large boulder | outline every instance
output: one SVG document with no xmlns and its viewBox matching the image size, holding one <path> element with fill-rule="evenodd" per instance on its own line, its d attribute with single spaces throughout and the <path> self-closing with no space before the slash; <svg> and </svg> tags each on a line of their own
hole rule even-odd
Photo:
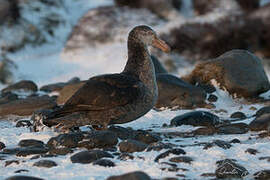
<svg viewBox="0 0 270 180">
<path fill-rule="evenodd" d="M 210 83 L 214 79 L 222 88 L 227 90 L 231 94 L 235 94 L 239 96 L 248 97 L 252 97 L 257 96 L 261 93 L 268 91 L 270 87 L 269 81 L 267 77 L 260 59 L 253 54 L 245 50 L 232 50 L 222 55 L 215 59 L 210 60 L 197 64 L 194 70 L 186 78 L 189 82 L 194 83 L 199 82 L 206 83 Z"/>
<path fill-rule="evenodd" d="M 152 12 L 156 14 L 160 17 L 165 19 L 169 19 L 176 14 L 177 14 L 177 9 L 178 11 L 181 7 L 181 0 L 146 0 L 148 1 L 142 0 L 135 0 L 137 1 L 131 0 L 114 0 L 117 6 L 127 6 L 131 8 L 144 8 L 148 9 Z"/>
<path fill-rule="evenodd" d="M 167 107 L 171 108 L 175 107 L 184 108 L 192 108 L 205 105 L 206 94 L 204 90 L 198 87 L 192 85 L 186 82 L 175 76 L 168 74 L 157 74 L 156 76 L 157 80 L 158 90 L 159 93 L 157 102 L 155 106 L 157 108 Z"/>
<path fill-rule="evenodd" d="M 110 42 L 116 40 L 114 39 L 122 40 L 126 39 L 126 35 L 135 24 L 147 24 L 151 26 L 155 25 L 158 21 L 160 24 L 160 18 L 153 14 L 149 11 L 145 9 L 132 9 L 125 7 L 108 6 L 106 7 L 101 7 L 89 10 L 79 21 L 73 30 L 67 41 L 64 53 L 68 53 L 70 50 L 73 53 L 74 50 L 83 49 L 88 47 L 92 47 L 101 43 Z"/>
</svg>

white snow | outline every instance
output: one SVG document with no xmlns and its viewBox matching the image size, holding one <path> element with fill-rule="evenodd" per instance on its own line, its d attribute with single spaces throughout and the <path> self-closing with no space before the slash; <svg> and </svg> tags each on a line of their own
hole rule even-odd
<svg viewBox="0 0 270 180">
<path fill-rule="evenodd" d="M 50 169 L 34 167 L 32 164 L 38 160 L 30 160 L 31 156 L 23 157 L 18 157 L 8 156 L 8 160 L 12 160 L 16 159 L 20 161 L 20 165 L 14 164 L 4 167 L 4 161 L 0 161 L 0 179 L 15 175 L 14 171 L 21 169 L 26 169 L 30 172 L 24 172 L 20 175 L 37 176 L 45 179 L 74 180 L 102 180 L 112 175 L 117 175 L 133 171 L 140 170 L 146 172 L 153 178 L 176 177 L 176 174 L 183 174 L 189 179 L 210 179 L 199 176 L 203 173 L 214 173 L 216 166 L 215 161 L 227 158 L 235 159 L 248 170 L 250 174 L 246 179 L 252 179 L 252 174 L 260 170 L 266 169 L 270 169 L 270 163 L 265 160 L 259 160 L 258 157 L 269 156 L 270 152 L 269 143 L 269 138 L 256 138 L 258 133 L 252 132 L 239 135 L 224 135 L 202 136 L 194 138 L 179 138 L 167 139 L 163 141 L 179 145 L 190 145 L 202 142 L 210 142 L 217 139 L 228 141 L 236 138 L 240 140 L 242 144 L 234 144 L 230 149 L 226 150 L 219 147 L 214 147 L 204 151 L 203 146 L 188 146 L 183 148 L 194 161 L 190 164 L 179 163 L 177 167 L 189 169 L 186 171 L 181 170 L 177 172 L 163 171 L 160 168 L 169 166 L 153 162 L 155 157 L 166 150 L 159 152 L 154 151 L 134 153 L 135 159 L 131 160 L 123 161 L 113 158 L 116 167 L 107 168 L 90 164 L 72 164 L 70 160 L 70 156 L 83 149 L 78 149 L 73 153 L 68 155 L 49 158 L 59 165 Z M 60 13 L 64 13 L 69 20 L 70 24 L 60 27 L 57 32 L 58 38 L 57 42 L 52 41 L 40 47 L 26 47 L 18 52 L 7 55 L 18 65 L 18 69 L 15 71 L 17 80 L 26 79 L 32 80 L 40 86 L 45 84 L 68 80 L 75 76 L 85 79 L 97 74 L 118 72 L 122 70 L 126 62 L 126 43 L 123 41 L 112 42 L 88 49 L 84 49 L 80 52 L 75 54 L 71 59 L 61 54 L 66 39 L 71 29 L 86 10 L 101 5 L 113 3 L 108 0 L 97 1 L 89 0 L 65 0 L 65 4 L 67 11 L 60 11 Z M 184 126 L 172 128 L 162 128 L 163 123 L 169 124 L 171 119 L 176 116 L 194 110 L 165 110 L 160 112 L 152 110 L 144 116 L 135 121 L 126 124 L 122 124 L 123 127 L 131 127 L 134 129 L 151 129 L 155 132 L 189 132 L 197 128 L 190 126 Z M 240 111 L 245 113 L 249 118 L 243 122 L 248 123 L 255 118 L 251 116 L 257 111 L 253 110 L 263 107 L 263 104 L 248 104 L 242 99 L 234 99 L 225 91 L 219 89 L 214 93 L 218 98 L 214 109 L 207 109 L 199 108 L 196 110 L 203 110 L 211 112 L 224 119 L 228 119 L 233 112 Z M 23 139 L 36 139 L 41 140 L 45 143 L 52 137 L 58 134 L 49 129 L 36 133 L 30 132 L 28 128 L 15 128 L 15 122 L 5 120 L 0 120 L 0 141 L 5 143 L 8 148 L 16 147 L 19 141 Z M 165 31 L 172 27 L 179 24 L 177 20 L 166 25 L 153 27 L 159 31 Z M 260 152 L 254 156 L 244 152 L 248 148 L 256 149 Z M 209 14 L 204 20 L 210 21 L 221 17 L 215 13 L 210 18 Z M 190 71 L 190 66 L 181 68 L 181 72 L 186 71 Z M 268 99 L 270 91 L 261 96 Z M 32 18 L 36 17 L 25 13 L 25 17 Z M 172 157 L 172 155 L 159 161 L 163 162 Z M 126 37 L 126 32 L 122 32 L 121 37 Z"/>
</svg>

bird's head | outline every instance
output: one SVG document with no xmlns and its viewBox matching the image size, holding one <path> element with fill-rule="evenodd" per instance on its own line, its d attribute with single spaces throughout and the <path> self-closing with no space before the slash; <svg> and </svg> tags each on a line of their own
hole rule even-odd
<svg viewBox="0 0 270 180">
<path fill-rule="evenodd" d="M 143 43 L 143 44 L 148 46 L 149 45 L 162 50 L 163 51 L 167 53 L 170 52 L 170 48 L 164 41 L 159 38 L 158 37 L 155 31 L 149 27 L 145 25 L 141 25 L 133 28 L 129 34 L 129 39 L 133 39 L 131 40 L 136 41 Z"/>
</svg>

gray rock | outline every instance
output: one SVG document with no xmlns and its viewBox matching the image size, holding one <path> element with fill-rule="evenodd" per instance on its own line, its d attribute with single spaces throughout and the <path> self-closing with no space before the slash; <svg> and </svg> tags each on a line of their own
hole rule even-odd
<svg viewBox="0 0 270 180">
<path fill-rule="evenodd" d="M 192 85 L 186 82 L 175 76 L 168 74 L 156 74 L 158 89 L 158 98 L 157 102 L 155 106 L 157 108 L 167 107 L 171 108 L 174 107 L 185 108 L 189 108 L 200 107 L 205 105 L 206 94 L 204 90 L 198 87 Z"/>
<path fill-rule="evenodd" d="M 38 147 L 44 147 L 45 145 L 42 141 L 33 139 L 23 139 L 25 140 L 21 140 L 18 145 L 21 147 L 27 147 L 31 146 Z"/>
<path fill-rule="evenodd" d="M 66 134 L 61 134 L 55 137 L 50 138 L 50 139 L 47 143 L 48 147 L 58 149 L 59 147 L 63 147 L 72 148 L 78 147 L 78 143 L 83 140 L 84 137 L 82 133 L 70 133 Z"/>
<path fill-rule="evenodd" d="M 108 159 L 100 159 L 95 161 L 94 160 L 93 165 L 97 165 L 107 167 L 114 167 L 115 165 L 115 163 Z"/>
<path fill-rule="evenodd" d="M 232 113 L 230 117 L 232 118 L 239 119 L 246 119 L 247 118 L 245 114 L 242 112 L 235 112 L 233 113 Z"/>
<path fill-rule="evenodd" d="M 5 179 L 6 180 L 45 180 L 40 178 L 30 176 L 12 176 Z"/>
<path fill-rule="evenodd" d="M 48 152 L 50 150 L 46 147 L 35 147 L 31 146 L 29 147 L 13 148 L 5 148 L 3 151 L 3 153 L 8 154 L 15 154 L 17 156 L 25 156 L 37 154 L 44 154 Z"/>
<path fill-rule="evenodd" d="M 129 152 L 127 153 L 139 152 L 143 151 L 147 148 L 147 144 L 146 144 L 142 142 L 130 139 L 126 140 L 125 140 L 119 143 L 119 148 L 121 152 Z"/>
<path fill-rule="evenodd" d="M 264 114 L 270 113 L 270 106 L 265 106 L 267 107 L 264 107 L 260 109 L 256 112 L 255 116 L 258 117 Z"/>
<path fill-rule="evenodd" d="M 217 162 L 217 168 L 215 172 L 216 176 L 219 178 L 242 178 L 249 174 L 249 172 L 242 166 L 236 163 L 235 162 L 235 161 L 229 159 L 225 159 Z"/>
<path fill-rule="evenodd" d="M 217 129 L 217 133 L 220 134 L 244 134 L 248 132 L 249 130 L 249 126 L 247 124 L 243 123 L 233 123 L 235 124 L 223 125 L 218 127 Z"/>
<path fill-rule="evenodd" d="M 37 91 L 38 89 L 37 85 L 32 81 L 26 80 L 22 80 L 3 89 L 2 90 L 1 92 L 3 93 L 12 92 L 21 91 L 32 92 L 32 93 Z"/>
<path fill-rule="evenodd" d="M 94 132 L 90 132 L 86 134 L 85 135 L 84 140 L 78 143 L 78 147 L 83 147 L 88 149 L 101 148 L 106 148 L 113 147 L 118 143 L 118 139 L 115 133 L 114 133 L 110 131 L 92 131 Z"/>
<path fill-rule="evenodd" d="M 262 170 L 260 171 L 259 171 L 255 173 L 254 174 L 254 179 L 263 180 L 269 180 L 270 178 L 270 170 Z"/>
<path fill-rule="evenodd" d="M 179 163 L 183 163 L 192 164 L 190 163 L 194 160 L 190 157 L 186 156 L 178 156 L 176 157 L 170 158 L 169 161 L 172 162 Z"/>
<path fill-rule="evenodd" d="M 182 115 L 176 116 L 176 117 L 172 119 L 170 124 L 173 126 L 189 125 L 198 126 L 205 126 L 214 127 L 220 123 L 219 117 L 211 113 L 204 111 L 192 111 L 194 112 L 189 112 Z"/>
<path fill-rule="evenodd" d="M 261 93 L 268 91 L 270 89 L 270 85 L 262 64 L 260 59 L 253 54 L 247 51 L 243 50 L 232 50 L 227 52 L 215 59 L 210 60 L 197 64 L 195 68 L 190 75 L 189 79 L 194 83 L 195 82 L 210 83 L 211 80 L 214 79 L 219 83 L 221 87 L 225 89 L 231 94 L 236 94 L 239 96 L 248 97 L 252 97 L 257 96 Z"/>
<path fill-rule="evenodd" d="M 171 149 L 164 152 L 160 154 L 156 157 L 154 161 L 157 162 L 159 162 L 159 160 L 164 158 L 172 154 L 176 155 L 180 155 L 181 154 L 185 155 L 187 153 L 182 149 L 178 148 L 176 149 Z"/>
<path fill-rule="evenodd" d="M 254 131 L 269 130 L 270 128 L 270 113 L 265 113 L 267 114 L 264 114 L 260 116 L 255 118 L 249 125 L 250 130 Z"/>
<path fill-rule="evenodd" d="M 151 180 L 151 178 L 145 173 L 141 171 L 134 171 L 136 172 L 132 172 L 117 176 L 112 176 L 106 179 L 109 180 Z"/>
<path fill-rule="evenodd" d="M 4 149 L 6 147 L 4 143 L 2 142 L 0 142 L 0 150 Z"/>
<path fill-rule="evenodd" d="M 28 127 L 32 126 L 32 123 L 28 120 L 20 120 L 16 122 L 16 127 Z"/>
<path fill-rule="evenodd" d="M 97 160 L 105 157 L 109 158 L 113 158 L 114 157 L 110 154 L 104 151 L 98 150 L 93 150 L 89 151 L 83 151 L 75 154 L 71 156 L 71 159 L 70 157 L 72 163 L 77 163 L 86 164 L 91 163 Z"/>
<path fill-rule="evenodd" d="M 57 165 L 54 161 L 48 160 L 41 160 L 36 162 L 32 165 L 35 166 L 40 167 L 44 167 L 49 168 L 57 166 Z"/>
</svg>

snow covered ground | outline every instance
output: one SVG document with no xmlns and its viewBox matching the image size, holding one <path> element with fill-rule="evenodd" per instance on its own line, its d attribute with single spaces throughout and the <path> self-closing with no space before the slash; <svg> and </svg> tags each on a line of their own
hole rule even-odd
<svg viewBox="0 0 270 180">
<path fill-rule="evenodd" d="M 214 147 L 205 151 L 202 146 L 188 146 L 183 148 L 194 160 L 191 164 L 179 163 L 177 167 L 189 169 L 189 171 L 181 171 L 175 172 L 163 171 L 159 168 L 166 167 L 166 165 L 153 162 L 157 155 L 161 153 L 155 151 L 135 153 L 135 157 L 143 157 L 145 160 L 138 158 L 132 160 L 122 161 L 117 159 L 113 159 L 116 165 L 115 167 L 107 168 L 90 164 L 72 164 L 69 157 L 82 149 L 79 149 L 73 153 L 66 156 L 59 156 L 45 159 L 51 159 L 59 165 L 52 168 L 41 168 L 32 166 L 36 160 L 30 160 L 31 156 L 23 157 L 16 157 L 21 163 L 4 167 L 4 162 L 0 160 L 0 180 L 16 174 L 13 172 L 19 169 L 28 169 L 30 172 L 22 172 L 21 175 L 26 175 L 40 177 L 46 179 L 72 180 L 102 180 L 112 175 L 117 175 L 133 171 L 140 170 L 146 172 L 153 178 L 174 177 L 178 174 L 183 174 L 189 179 L 202 179 L 201 173 L 214 173 L 216 168 L 216 161 L 224 159 L 235 159 L 249 171 L 250 175 L 246 176 L 246 179 L 251 179 L 253 174 L 259 170 L 270 169 L 270 163 L 265 160 L 259 160 L 258 157 L 269 156 L 270 152 L 269 138 L 255 138 L 258 133 L 251 132 L 239 135 L 225 135 L 203 136 L 196 138 L 173 138 L 168 142 L 178 145 L 189 145 L 201 142 L 210 142 L 218 139 L 228 141 L 236 138 L 240 140 L 241 144 L 234 145 L 229 149 L 225 150 L 219 147 Z M 88 9 L 101 5 L 113 3 L 109 0 L 87 0 L 90 2 L 85 4 L 85 0 L 79 0 L 75 3 L 69 0 L 66 6 L 72 6 L 72 12 L 64 12 L 70 20 L 70 24 L 59 28 L 60 41 L 44 44 L 43 46 L 34 48 L 29 46 L 13 54 L 9 54 L 10 59 L 14 60 L 18 67 L 15 74 L 17 80 L 27 79 L 32 80 L 40 86 L 50 83 L 66 81 L 75 76 L 85 79 L 97 74 L 117 72 L 121 71 L 126 62 L 126 46 L 125 42 L 117 42 L 110 44 L 101 45 L 97 48 L 88 49 L 88 51 L 83 54 L 76 55 L 72 60 L 61 54 L 67 36 L 71 29 L 77 21 Z M 192 110 L 175 110 L 177 111 L 166 110 L 159 112 L 152 110 L 138 120 L 120 126 L 136 129 L 151 129 L 155 132 L 169 132 L 174 131 L 185 132 L 194 130 L 194 127 L 189 126 L 185 126 L 174 128 L 164 128 L 161 126 L 165 123 L 169 124 L 171 119 L 176 116 Z M 226 120 L 233 112 L 240 111 L 252 118 L 242 121 L 248 123 L 255 118 L 251 117 L 256 111 L 254 109 L 262 108 L 263 104 L 243 104 L 243 100 L 234 100 L 224 91 L 218 90 L 215 94 L 218 98 L 215 109 L 197 109 L 211 112 Z M 29 138 L 41 140 L 45 143 L 52 137 L 58 134 L 50 130 L 35 133 L 30 132 L 28 128 L 16 128 L 14 122 L 0 120 L 0 141 L 5 143 L 7 147 L 11 148 L 16 146 L 20 140 Z M 257 149 L 260 153 L 253 155 L 244 152 L 248 148 L 252 148 Z M 270 92 L 266 92 L 263 97 L 269 98 Z M 178 71 L 187 71 L 180 67 Z M 162 30 L 162 27 L 157 27 L 157 31 Z M 167 161 L 172 155 L 162 160 Z"/>
</svg>

